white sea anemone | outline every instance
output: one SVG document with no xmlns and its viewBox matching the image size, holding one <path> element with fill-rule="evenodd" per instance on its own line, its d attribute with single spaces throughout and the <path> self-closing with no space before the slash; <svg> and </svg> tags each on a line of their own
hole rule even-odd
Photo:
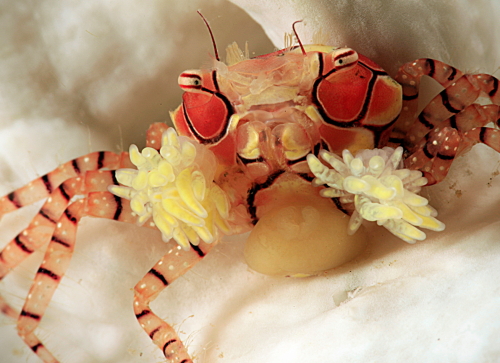
<svg viewBox="0 0 500 363">
<path fill-rule="evenodd" d="M 169 128 L 162 136 L 162 142 L 159 152 L 151 147 L 145 147 L 140 153 L 136 145 L 131 145 L 129 150 L 131 161 L 138 169 L 121 169 L 116 172 L 116 177 L 121 186 L 110 186 L 108 191 L 120 197 L 129 199 L 132 210 L 139 216 L 138 223 L 142 224 L 152 217 L 152 221 L 161 232 L 163 240 L 167 242 L 172 238 L 185 249 L 189 249 L 189 244 L 198 245 L 200 239 L 207 243 L 211 243 L 218 238 L 219 230 L 225 233 L 230 233 L 230 228 L 226 221 L 229 214 L 229 205 L 225 192 L 217 185 L 213 181 L 216 163 L 213 153 L 203 146 L 185 137 L 179 137 L 173 128 Z"/>
<path fill-rule="evenodd" d="M 375 221 L 398 237 L 409 243 L 413 243 L 426 238 L 426 234 L 416 227 L 437 231 L 444 231 L 445 225 L 436 219 L 437 213 L 435 209 L 428 205 L 428 200 L 418 194 L 427 181 L 418 170 L 401 169 L 403 148 L 399 147 L 395 149 L 388 147 L 381 149 L 361 150 L 354 156 L 347 150 L 343 150 L 343 158 L 324 150 L 320 152 L 320 157 L 333 167 L 328 167 L 315 156 L 311 154 L 307 157 L 308 165 L 315 176 L 314 185 L 323 185 L 328 186 L 320 191 L 321 195 L 328 198 L 339 197 L 341 203 L 353 203 L 355 208 L 348 225 L 348 233 L 352 234 L 356 232 L 364 219 L 368 221 Z"/>
</svg>

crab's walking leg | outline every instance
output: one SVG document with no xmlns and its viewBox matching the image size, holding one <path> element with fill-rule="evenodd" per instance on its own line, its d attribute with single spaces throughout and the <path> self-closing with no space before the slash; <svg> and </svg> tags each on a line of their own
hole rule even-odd
<svg viewBox="0 0 500 363">
<path fill-rule="evenodd" d="M 18 334 L 33 351 L 46 363 L 52 363 L 57 361 L 37 337 L 34 332 L 36 328 L 40 323 L 42 317 L 55 291 L 69 264 L 73 252 L 76 237 L 77 225 L 84 212 L 85 202 L 83 198 L 69 205 L 58 220 L 51 241 L 50 241 L 42 263 L 36 274 L 35 279 L 22 310 L 17 323 Z"/>
<path fill-rule="evenodd" d="M 4 249 L 0 253 L 0 281 L 8 274 L 8 272 L 19 264 L 32 253 L 47 243 L 50 239 L 56 227 L 57 221 L 69 204 L 70 196 L 75 193 L 69 190 L 69 186 L 62 183 L 51 194 L 36 216 L 32 220 L 26 229 L 25 229 L 10 241 Z M 17 318 L 19 313 L 12 308 L 0 297 L 0 307 L 3 313 L 13 318 Z"/>
<path fill-rule="evenodd" d="M 463 73 L 455 68 L 444 63 L 436 60 L 425 58 L 427 59 L 419 59 L 413 62 L 405 64 L 401 67 L 395 78 L 397 82 L 401 84 L 403 89 L 403 103 L 401 113 L 394 127 L 392 139 L 402 139 L 397 141 L 403 141 L 404 135 L 407 135 L 410 129 L 416 121 L 418 114 L 417 115 L 419 90 L 421 77 L 425 75 L 430 77 L 437 81 L 445 89 L 458 79 L 462 77 Z M 418 122 L 428 122 L 428 120 L 423 119 Z M 443 103 L 447 102 L 444 98 Z M 444 96 L 448 95 L 445 92 Z"/>
<path fill-rule="evenodd" d="M 47 363 L 58 362 L 36 336 L 34 331 L 39 324 L 48 305 L 57 287 L 68 267 L 73 253 L 76 238 L 77 226 L 81 218 L 88 215 L 102 217 L 126 222 L 135 223 L 136 218 L 130 209 L 128 201 L 124 201 L 105 191 L 110 184 L 117 184 L 113 171 L 94 170 L 86 172 L 84 177 L 78 177 L 67 180 L 62 185 L 67 194 L 68 202 L 75 195 L 89 193 L 87 197 L 73 202 L 66 208 L 56 222 L 49 244 L 42 263 L 36 274 L 34 283 L 31 288 L 18 320 L 18 332 L 21 337 L 42 360 Z"/>
<path fill-rule="evenodd" d="M 110 152 L 94 152 L 67 162 L 61 165 L 56 169 L 32 181 L 26 185 L 0 198 L 0 218 L 5 214 L 33 203 L 39 200 L 49 197 L 52 192 L 63 182 L 68 179 L 78 176 L 89 170 L 95 170 L 103 168 L 115 169 L 120 167 L 120 162 L 123 156 Z"/>
<path fill-rule="evenodd" d="M 134 312 L 140 324 L 153 341 L 163 352 L 168 362 L 191 363 L 192 361 L 186 349 L 174 329 L 150 310 L 149 303 L 156 298 L 161 291 L 175 280 L 186 272 L 204 257 L 209 251 L 215 243 L 209 244 L 202 242 L 197 246 L 191 245 L 190 249 L 186 251 L 179 246 L 173 240 L 169 242 L 170 248 L 168 252 L 147 274 L 134 288 Z"/>
<path fill-rule="evenodd" d="M 169 362 L 187 363 L 192 361 L 180 339 L 174 329 L 151 311 L 149 303 L 156 298 L 161 291 L 175 280 L 186 272 L 198 262 L 211 250 L 215 243 L 209 244 L 200 241 L 198 246 L 191 245 L 188 251 L 181 248 L 175 241 L 171 240 L 168 244 L 170 248 L 166 255 L 162 258 L 134 288 L 134 312 L 140 324 L 153 341 L 163 352 Z M 129 202 L 107 192 L 89 193 L 87 204 L 87 215 L 117 220 L 130 223 L 135 223 L 137 217 L 132 213 Z M 146 222 L 144 226 L 154 228 L 152 224 Z"/>
<path fill-rule="evenodd" d="M 76 193 L 74 181 L 70 183 L 62 183 L 66 180 L 83 175 L 88 171 L 103 168 L 115 169 L 125 164 L 129 154 L 124 153 L 120 155 L 110 152 L 96 152 L 67 162 L 53 171 L 35 180 L 0 199 L 0 216 L 4 214 L 35 202 L 46 197 L 47 200 L 27 227 L 9 242 L 0 253 L 0 280 L 32 253 L 46 244 L 53 234 L 57 221 L 67 207 L 72 196 Z M 17 318 L 18 313 L 12 308 L 0 296 L 0 311 L 9 316 Z M 94 178 L 88 178 L 87 183 L 93 182 Z"/>
<path fill-rule="evenodd" d="M 407 167 L 421 170 L 425 173 L 430 185 L 440 181 L 445 177 L 455 157 L 467 151 L 476 143 L 484 143 L 500 153 L 500 130 L 496 129 L 500 126 L 500 100 L 499 81 L 493 76 L 482 74 L 466 75 L 439 94 L 420 114 L 419 119 L 410 130 L 405 146 L 413 153 L 404 161 Z M 481 105 L 473 103 L 481 95 L 489 97 L 492 104 L 488 105 Z M 484 127 L 491 123 L 497 128 Z M 425 136 L 415 143 L 421 135 Z M 445 98 L 448 103 L 444 103 Z"/>
</svg>

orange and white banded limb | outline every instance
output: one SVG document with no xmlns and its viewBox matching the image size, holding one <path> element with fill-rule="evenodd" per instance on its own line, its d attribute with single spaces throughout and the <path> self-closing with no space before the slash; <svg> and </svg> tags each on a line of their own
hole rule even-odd
<svg viewBox="0 0 500 363">
<path fill-rule="evenodd" d="M 423 171 L 429 181 L 429 185 L 439 182 L 444 179 L 455 157 L 468 151 L 473 144 L 483 143 L 500 152 L 499 109 L 500 102 L 499 79 L 487 74 L 466 74 L 442 62 L 431 59 L 420 59 L 414 62 L 403 65 L 395 79 L 403 85 L 403 108 L 391 136 L 390 142 L 394 144 L 402 144 L 406 149 L 408 154 L 405 163 L 406 167 Z M 417 115 L 418 97 L 420 80 L 424 75 L 432 78 L 445 88 Z M 481 96 L 490 100 L 491 104 L 483 105 L 476 103 Z M 492 123 L 492 127 L 486 126 Z"/>
<path fill-rule="evenodd" d="M 57 362 L 56 358 L 49 352 L 33 332 L 39 324 L 52 297 L 67 269 L 73 253 L 78 223 L 82 217 L 86 215 L 86 197 L 89 193 L 105 191 L 114 178 L 112 171 L 100 169 L 115 169 L 129 165 L 126 152 L 119 155 L 109 152 L 97 152 L 69 161 L 51 172 L 5 196 L 1 200 L 3 213 L 7 213 L 42 199 L 47 199 L 28 226 L 11 241 L 7 245 L 0 253 L 0 280 L 37 249 L 46 249 L 43 261 L 36 274 L 22 310 L 19 314 L 2 299 L 0 299 L 1 311 L 12 317 L 17 319 L 17 327 L 19 335 L 33 351 L 45 362 Z M 80 196 L 84 198 L 74 198 Z"/>
</svg>

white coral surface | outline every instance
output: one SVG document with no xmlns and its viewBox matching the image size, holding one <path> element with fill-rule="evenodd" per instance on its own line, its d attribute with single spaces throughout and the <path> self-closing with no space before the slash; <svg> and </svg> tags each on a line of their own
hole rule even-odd
<svg viewBox="0 0 500 363">
<path fill-rule="evenodd" d="M 354 203 L 355 209 L 349 221 L 348 230 L 349 235 L 355 233 L 361 225 L 362 220 L 375 221 L 395 235 L 409 243 L 414 243 L 418 240 L 425 240 L 426 234 L 416 227 L 424 228 L 436 231 L 444 230 L 444 224 L 436 219 L 437 213 L 435 209 L 428 205 L 428 200 L 418 194 L 427 181 L 420 171 L 401 168 L 403 150 L 401 146 L 396 149 L 385 147 L 383 149 L 361 150 L 354 157 L 349 150 L 343 150 L 343 158 L 324 150 L 320 152 L 320 157 L 330 164 L 332 168 L 328 168 L 314 154 L 309 154 L 307 158 L 308 164 L 315 177 L 313 183 L 317 185 L 327 185 L 328 187 L 320 191 L 321 195 L 328 198 L 340 197 L 341 203 Z"/>
</svg>

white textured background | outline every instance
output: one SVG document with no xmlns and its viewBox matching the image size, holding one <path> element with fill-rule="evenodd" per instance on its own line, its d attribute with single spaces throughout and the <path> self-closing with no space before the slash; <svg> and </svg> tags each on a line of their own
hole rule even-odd
<svg viewBox="0 0 500 363">
<path fill-rule="evenodd" d="M 427 241 L 411 246 L 376 228 L 368 250 L 354 262 L 318 277 L 300 280 L 267 277 L 248 270 L 242 258 L 243 236 L 224 241 L 198 266 L 162 293 L 152 308 L 177 328 L 199 363 L 317 362 L 500 362 L 500 185 L 498 153 L 479 145 L 465 157 L 458 159 L 446 181 L 429 189 L 430 199 L 448 228 L 440 234 L 430 233 Z M 210 64 L 211 44 L 203 24 L 195 12 L 199 7 L 211 22 L 221 51 L 232 40 L 249 41 L 250 49 L 258 54 L 274 51 L 262 30 L 245 13 L 226 1 L 56 1 L 0 0 L 0 192 L 4 194 L 72 158 L 94 150 L 122 150 L 132 142 L 142 146 L 148 123 L 165 120 L 181 100 L 176 78 L 181 71 Z M 494 0 L 422 1 L 253 1 L 233 0 L 263 25 L 276 47 L 282 47 L 282 36 L 296 19 L 304 19 L 307 24 L 297 26 L 305 43 L 320 26 L 332 44 L 350 46 L 379 62 L 392 74 L 402 63 L 421 57 L 435 57 L 467 71 L 496 72 L 500 62 L 499 4 Z M 162 362 L 162 356 L 136 322 L 132 309 L 132 287 L 166 251 L 156 232 L 88 218 L 81 223 L 75 257 L 39 329 L 39 335 L 62 362 Z M 38 362 L 16 335 L 14 321 L 0 317 L 0 363 Z M 33 257 L 0 283 L 0 293 L 19 308 L 41 255 Z M 6 216 L 0 224 L 0 247 L 11 239 L 36 211 L 32 209 Z"/>
</svg>

